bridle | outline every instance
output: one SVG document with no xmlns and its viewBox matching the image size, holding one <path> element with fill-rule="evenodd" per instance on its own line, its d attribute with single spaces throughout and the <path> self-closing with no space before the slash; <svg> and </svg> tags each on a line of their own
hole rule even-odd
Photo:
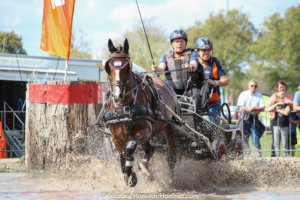
<svg viewBox="0 0 300 200">
<path fill-rule="evenodd" d="M 109 67 L 109 71 L 112 69 L 117 70 L 121 70 L 127 67 L 131 67 L 130 57 L 128 54 L 117 51 L 117 52 L 110 54 L 109 59 L 108 61 L 107 59 L 106 67 Z M 128 92 L 125 91 L 130 79 L 130 75 L 128 75 L 124 81 L 118 80 L 116 80 L 112 81 L 111 78 L 109 78 L 110 82 L 110 93 L 114 104 L 116 103 L 114 98 L 113 95 L 113 87 L 117 87 L 121 89 L 120 95 L 122 98 L 123 103 L 125 99 L 125 98 L 130 92 L 132 89 Z"/>
</svg>

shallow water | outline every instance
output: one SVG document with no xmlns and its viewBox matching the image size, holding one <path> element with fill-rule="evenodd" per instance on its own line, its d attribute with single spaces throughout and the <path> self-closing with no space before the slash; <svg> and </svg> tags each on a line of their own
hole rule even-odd
<svg viewBox="0 0 300 200">
<path fill-rule="evenodd" d="M 125 185 L 121 171 L 119 167 L 119 164 L 115 158 L 109 162 L 92 158 L 81 157 L 77 158 L 77 164 L 59 171 L 54 172 L 46 171 L 33 171 L 29 173 L 0 173 L 0 199 L 113 199 L 192 199 L 215 199 L 219 200 L 228 199 L 273 199 L 277 200 L 294 199 L 300 199 L 300 159 L 294 158 L 258 158 L 254 155 L 244 159 L 245 160 L 213 162 L 182 160 L 178 162 L 175 171 L 175 183 L 171 188 L 170 183 L 170 179 L 167 172 L 167 166 L 166 159 L 159 155 L 154 155 L 153 159 L 150 166 L 155 180 L 150 182 L 144 174 L 135 167 L 138 178 L 138 182 L 137 186 L 133 188 L 129 188 Z"/>
</svg>

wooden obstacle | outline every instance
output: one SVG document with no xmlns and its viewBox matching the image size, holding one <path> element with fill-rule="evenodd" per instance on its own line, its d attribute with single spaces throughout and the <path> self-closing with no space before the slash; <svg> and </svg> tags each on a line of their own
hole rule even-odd
<svg viewBox="0 0 300 200">
<path fill-rule="evenodd" d="M 25 162 L 27 170 L 36 169 L 54 169 L 63 167 L 71 163 L 75 155 L 100 155 L 104 136 L 96 131 L 91 131 L 91 127 L 96 121 L 97 115 L 103 103 L 103 84 L 101 83 L 82 81 L 50 81 L 42 84 L 27 84 L 27 90 L 26 113 L 25 142 Z"/>
</svg>

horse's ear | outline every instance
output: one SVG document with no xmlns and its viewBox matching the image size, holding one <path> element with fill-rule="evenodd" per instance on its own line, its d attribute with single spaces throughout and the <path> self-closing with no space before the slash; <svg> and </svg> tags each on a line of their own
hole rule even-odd
<svg viewBox="0 0 300 200">
<path fill-rule="evenodd" d="M 117 50 L 113 44 L 113 43 L 110 38 L 108 41 L 108 48 L 111 53 L 118 51 Z"/>
<path fill-rule="evenodd" d="M 124 42 L 123 48 L 123 52 L 127 54 L 129 54 L 129 44 L 127 38 L 126 38 Z"/>
<path fill-rule="evenodd" d="M 104 65 L 105 70 L 109 76 L 110 74 L 110 72 L 109 61 L 106 61 L 105 66 Z"/>
</svg>

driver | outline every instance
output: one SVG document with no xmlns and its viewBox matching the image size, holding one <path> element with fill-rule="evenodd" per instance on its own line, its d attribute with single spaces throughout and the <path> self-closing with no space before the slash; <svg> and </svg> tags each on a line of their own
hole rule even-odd
<svg viewBox="0 0 300 200">
<path fill-rule="evenodd" d="M 221 110 L 220 87 L 228 86 L 229 80 L 223 67 L 219 60 L 215 57 L 211 56 L 213 49 L 213 43 L 208 37 L 202 37 L 197 40 L 195 44 L 195 48 L 196 52 L 193 52 L 191 58 L 191 65 L 197 65 L 197 69 L 202 68 L 204 71 L 204 78 L 206 82 L 201 89 L 201 95 L 203 96 L 207 96 L 207 100 L 206 107 L 202 108 L 200 112 L 205 113 L 204 112 L 208 114 L 210 121 L 216 124 L 220 124 L 218 118 L 213 116 L 220 116 Z M 206 94 L 204 95 L 203 92 L 207 92 L 205 89 L 208 90 L 208 95 Z"/>
<path fill-rule="evenodd" d="M 186 48 L 188 37 L 185 31 L 178 29 L 173 31 L 170 35 L 170 41 L 172 48 L 165 54 L 162 57 L 159 65 L 153 65 L 152 70 L 159 72 L 165 72 L 166 80 L 168 84 L 172 86 L 177 94 L 182 95 L 187 89 L 200 87 L 201 83 L 202 85 L 203 78 L 196 76 L 202 73 L 197 73 L 197 63 L 194 63 L 194 65 L 190 65 L 190 58 L 194 49 Z M 191 85 L 189 86 L 187 82 L 190 76 L 191 78 Z"/>
</svg>

